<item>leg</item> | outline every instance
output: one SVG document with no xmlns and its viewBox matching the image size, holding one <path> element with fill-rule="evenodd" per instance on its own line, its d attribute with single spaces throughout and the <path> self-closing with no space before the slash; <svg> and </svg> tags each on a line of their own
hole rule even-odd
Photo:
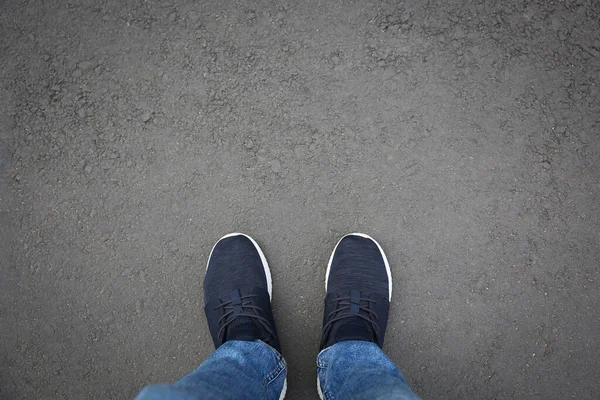
<svg viewBox="0 0 600 400">
<path fill-rule="evenodd" d="M 216 350 L 214 354 L 194 372 L 172 385 L 156 385 L 147 387 L 139 394 L 138 399 L 146 400 L 153 399 L 257 399 L 278 400 L 284 397 L 286 389 L 286 365 L 280 353 L 279 341 L 271 308 L 272 281 L 267 261 L 258 244 L 247 235 L 236 233 L 221 238 L 213 248 L 210 254 L 203 286 L 205 310 L 209 328 Z"/>
<path fill-rule="evenodd" d="M 233 340 L 225 343 L 217 349 L 213 355 L 208 359 L 196 370 L 172 385 L 154 385 L 146 387 L 138 396 L 136 400 L 174 399 L 181 400 L 244 399 L 261 399 L 278 400 L 285 394 L 286 378 L 286 364 L 281 355 L 272 347 L 260 341 L 241 341 Z"/>
<path fill-rule="evenodd" d="M 337 343 L 321 352 L 318 357 L 318 382 L 319 392 L 322 399 L 357 399 L 372 400 L 381 399 L 410 400 L 419 398 L 412 392 L 401 373 L 393 363 L 376 344 L 364 341 L 344 341 Z"/>
<path fill-rule="evenodd" d="M 364 234 L 351 234 L 343 237 L 336 246 L 330 258 L 326 275 L 326 292 L 321 351 L 318 357 L 318 388 L 322 399 L 419 399 L 410 389 L 401 373 L 381 349 L 384 339 L 392 291 L 391 269 L 384 252 L 376 241 Z"/>
</svg>

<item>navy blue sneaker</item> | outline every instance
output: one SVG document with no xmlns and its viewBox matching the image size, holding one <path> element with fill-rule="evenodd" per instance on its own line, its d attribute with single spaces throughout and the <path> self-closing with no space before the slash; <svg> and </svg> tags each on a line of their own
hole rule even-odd
<svg viewBox="0 0 600 400">
<path fill-rule="evenodd" d="M 373 342 L 382 348 L 387 323 L 392 287 L 391 273 L 388 261 L 380 245 L 373 239 L 365 234 L 353 233 L 345 236 L 339 241 L 334 249 L 328 264 L 325 283 L 326 291 L 322 338 L 320 348 L 324 349 L 338 342 L 353 340 Z"/>
<path fill-rule="evenodd" d="M 241 340 L 248 341 L 261 340 L 280 352 L 280 345 L 271 308 L 272 282 L 268 263 L 262 251 L 256 242 L 249 236 L 239 233 L 232 233 L 221 238 L 214 246 L 209 257 L 204 283 L 204 295 L 205 311 L 215 348 L 230 340 Z"/>
</svg>

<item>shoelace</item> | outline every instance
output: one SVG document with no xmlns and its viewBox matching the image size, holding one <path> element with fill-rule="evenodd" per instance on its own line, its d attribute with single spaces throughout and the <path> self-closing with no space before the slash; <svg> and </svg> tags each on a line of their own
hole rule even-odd
<svg viewBox="0 0 600 400">
<path fill-rule="evenodd" d="M 252 305 L 251 297 L 257 297 L 257 295 L 252 294 L 239 297 L 240 302 L 234 302 L 235 299 L 222 303 L 214 308 L 215 311 L 222 307 L 224 314 L 219 320 L 217 324 L 222 325 L 219 331 L 218 336 L 220 341 L 223 342 L 225 330 L 237 317 L 247 317 L 256 319 L 272 336 L 276 336 L 269 325 L 269 321 L 265 318 L 257 314 L 257 312 L 262 311 L 260 307 Z M 236 312 L 236 308 L 238 308 L 238 312 Z"/>
<path fill-rule="evenodd" d="M 362 302 L 367 302 L 369 305 L 378 303 L 374 300 L 361 298 L 357 292 L 353 291 L 350 296 L 344 297 L 338 297 L 329 301 L 334 302 L 338 302 L 338 307 L 333 311 L 328 314 L 327 318 L 329 320 L 325 325 L 323 329 L 324 333 L 323 338 L 325 339 L 328 335 L 334 323 L 347 318 L 360 318 L 370 323 L 376 336 L 375 338 L 377 342 L 380 336 L 378 327 L 376 322 L 378 318 L 376 313 L 369 308 L 360 304 Z M 330 320 L 336 313 L 341 313 Z M 368 315 L 360 314 L 360 310 Z"/>
</svg>

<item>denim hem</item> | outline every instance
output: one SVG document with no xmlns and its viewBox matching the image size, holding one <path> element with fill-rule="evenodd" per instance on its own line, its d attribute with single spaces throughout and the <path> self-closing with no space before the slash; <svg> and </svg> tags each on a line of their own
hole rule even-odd
<svg viewBox="0 0 600 400">
<path fill-rule="evenodd" d="M 276 367 L 265 379 L 265 384 L 268 385 L 276 379 L 282 372 L 286 370 L 286 365 L 279 359 Z"/>
<path fill-rule="evenodd" d="M 327 368 L 327 363 L 321 361 L 321 356 L 331 348 L 333 346 L 330 346 L 320 351 L 317 356 L 317 367 L 320 368 Z"/>
</svg>

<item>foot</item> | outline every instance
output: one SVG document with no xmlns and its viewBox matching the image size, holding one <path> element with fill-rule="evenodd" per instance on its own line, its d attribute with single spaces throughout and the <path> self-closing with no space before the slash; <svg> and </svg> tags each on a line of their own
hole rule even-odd
<svg viewBox="0 0 600 400">
<path fill-rule="evenodd" d="M 257 243 L 249 236 L 239 233 L 232 233 L 221 238 L 214 246 L 209 257 L 204 283 L 204 296 L 205 310 L 211 335 L 216 348 L 229 340 L 240 340 L 249 341 L 260 340 L 280 351 L 280 345 L 271 308 L 272 283 L 270 272 L 266 258 Z"/>
<path fill-rule="evenodd" d="M 368 236 L 360 233 L 353 233 L 343 237 L 336 245 L 329 261 L 326 276 L 326 292 L 321 349 L 327 348 L 338 342 L 352 340 L 356 340 L 374 342 L 382 348 L 387 321 L 392 290 L 392 284 L 390 268 L 386 257 L 381 247 L 375 240 Z"/>
</svg>

